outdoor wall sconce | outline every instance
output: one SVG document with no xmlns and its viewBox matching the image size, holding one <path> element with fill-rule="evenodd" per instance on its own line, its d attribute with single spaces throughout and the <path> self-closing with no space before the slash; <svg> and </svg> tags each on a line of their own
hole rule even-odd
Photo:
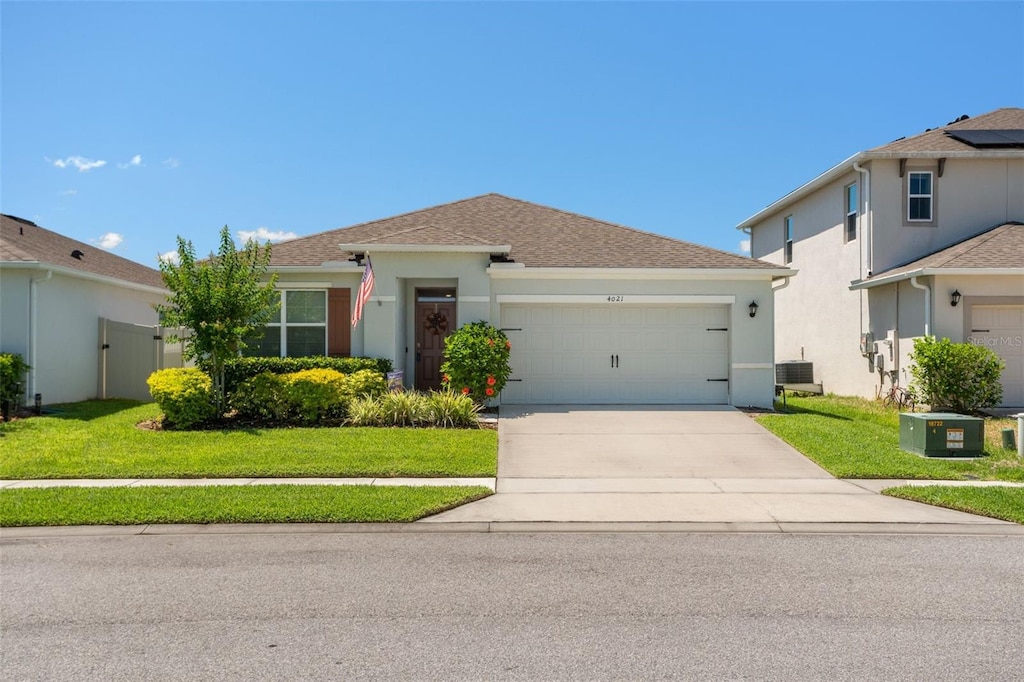
<svg viewBox="0 0 1024 682">
<path fill-rule="evenodd" d="M 753 319 L 756 315 L 758 307 L 759 307 L 756 301 L 752 301 L 748 306 L 749 310 L 749 316 Z"/>
<path fill-rule="evenodd" d="M 951 306 L 956 307 L 960 301 L 962 296 L 958 290 L 954 290 L 954 291 L 951 295 Z"/>
</svg>

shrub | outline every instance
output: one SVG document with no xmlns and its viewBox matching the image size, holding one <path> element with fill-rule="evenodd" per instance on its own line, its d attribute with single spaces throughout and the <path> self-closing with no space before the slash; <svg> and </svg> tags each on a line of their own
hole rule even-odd
<svg viewBox="0 0 1024 682">
<path fill-rule="evenodd" d="M 285 421 L 288 417 L 288 403 L 286 397 L 287 390 L 283 376 L 266 372 L 248 379 L 241 384 L 232 395 L 229 405 L 238 412 L 240 416 L 251 419 L 258 419 L 276 421 Z"/>
<path fill-rule="evenodd" d="M 510 374 L 509 359 L 511 344 L 503 332 L 482 321 L 463 325 L 445 340 L 445 360 L 441 368 L 445 385 L 455 391 L 468 395 L 479 405 L 497 396 L 503 388 Z"/>
<path fill-rule="evenodd" d="M 380 426 L 383 424 L 383 414 L 380 397 L 365 396 L 356 398 L 349 403 L 348 410 L 348 421 L 351 426 L 359 426 L 363 427 Z"/>
<path fill-rule="evenodd" d="M 477 418 L 480 407 L 469 396 L 449 390 L 431 392 L 428 396 L 429 409 L 431 413 L 430 423 L 438 427 L 444 428 L 475 427 L 479 425 Z"/>
<path fill-rule="evenodd" d="M 1002 400 L 1002 388 L 1000 378 L 1004 363 L 994 352 L 985 347 L 968 343 L 954 343 L 947 339 L 938 340 L 931 336 L 915 339 L 911 358 L 914 363 L 911 369 L 914 392 L 935 411 L 950 411 L 960 413 L 974 413 L 983 408 L 996 405 Z"/>
<path fill-rule="evenodd" d="M 387 392 L 388 388 L 387 381 L 380 372 L 366 369 L 355 372 L 346 376 L 343 389 L 346 399 L 351 400 L 358 397 L 378 396 Z"/>
<path fill-rule="evenodd" d="M 0 353 L 0 402 L 5 408 L 9 406 L 16 409 L 22 405 L 25 388 L 25 377 L 30 368 L 24 361 L 20 354 L 10 353 Z"/>
<path fill-rule="evenodd" d="M 187 429 L 200 424 L 217 416 L 213 392 L 213 382 L 209 376 L 197 368 L 170 368 L 153 372 L 147 380 L 151 395 L 163 413 L 167 422 L 178 428 Z"/>
<path fill-rule="evenodd" d="M 333 369 L 309 369 L 283 375 L 284 395 L 288 415 L 306 424 L 312 424 L 327 418 L 339 418 L 344 416 L 347 403 L 346 392 L 346 375 Z"/>
<path fill-rule="evenodd" d="M 374 370 L 380 373 L 382 377 L 388 372 L 392 371 L 392 362 L 386 358 L 374 358 L 310 356 L 306 357 L 239 357 L 228 360 L 225 364 L 225 386 L 229 394 L 245 381 L 257 375 L 267 372 L 275 374 L 287 374 L 310 369 L 332 369 L 345 374 L 352 374 L 362 370 Z"/>
<path fill-rule="evenodd" d="M 414 391 L 387 393 L 377 398 L 381 412 L 381 426 L 414 426 L 429 423 L 431 414 L 429 402 L 425 394 Z"/>
</svg>

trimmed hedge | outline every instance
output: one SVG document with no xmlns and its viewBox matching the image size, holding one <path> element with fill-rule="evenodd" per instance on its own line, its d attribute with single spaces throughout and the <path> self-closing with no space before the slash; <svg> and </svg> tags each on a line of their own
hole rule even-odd
<svg viewBox="0 0 1024 682">
<path fill-rule="evenodd" d="M 152 372 L 147 381 L 151 394 L 169 424 L 181 429 L 189 429 L 217 416 L 213 396 L 213 387 L 211 378 L 198 368 L 170 368 Z"/>
<path fill-rule="evenodd" d="M 242 382 L 231 396 L 230 404 L 243 418 L 264 420 L 274 423 L 299 423 L 308 425 L 339 420 L 346 416 L 349 405 L 354 399 L 367 396 L 378 396 L 387 392 L 387 384 L 383 376 L 375 370 L 361 370 L 349 375 L 330 369 L 313 369 L 280 375 L 266 372 Z"/>
<path fill-rule="evenodd" d="M 232 394 L 244 381 L 263 373 L 288 374 L 311 369 L 331 369 L 347 375 L 362 370 L 370 369 L 380 372 L 382 376 L 394 369 L 391 360 L 386 358 L 310 356 L 306 357 L 242 357 L 229 360 L 225 365 L 225 388 L 228 395 Z"/>
</svg>

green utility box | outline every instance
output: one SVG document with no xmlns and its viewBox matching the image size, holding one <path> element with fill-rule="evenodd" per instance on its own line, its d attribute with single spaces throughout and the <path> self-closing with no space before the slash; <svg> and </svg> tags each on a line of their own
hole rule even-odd
<svg viewBox="0 0 1024 682">
<path fill-rule="evenodd" d="M 981 457 L 984 447 L 984 423 L 983 419 L 952 413 L 900 413 L 900 434 L 899 443 L 902 450 L 930 457 Z"/>
</svg>

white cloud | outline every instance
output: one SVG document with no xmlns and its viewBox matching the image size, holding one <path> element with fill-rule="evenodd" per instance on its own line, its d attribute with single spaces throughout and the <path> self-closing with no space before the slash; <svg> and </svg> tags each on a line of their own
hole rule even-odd
<svg viewBox="0 0 1024 682">
<path fill-rule="evenodd" d="M 162 262 L 166 262 L 174 264 L 178 264 L 180 261 L 179 253 L 175 250 L 172 250 L 167 252 L 158 254 L 157 260 Z"/>
<path fill-rule="evenodd" d="M 70 196 L 77 195 L 78 192 L 77 189 L 66 189 L 68 190 L 63 190 L 59 192 L 59 195 L 64 196 Z"/>
<path fill-rule="evenodd" d="M 288 231 L 273 231 L 269 230 L 265 227 L 261 226 L 254 230 L 240 230 L 236 233 L 239 239 L 243 242 L 254 239 L 260 243 L 268 241 L 275 243 L 292 239 L 299 237 L 296 233 Z"/>
<path fill-rule="evenodd" d="M 110 250 L 115 248 L 122 243 L 124 237 L 120 234 L 112 232 L 109 232 L 102 235 L 97 239 L 89 240 L 94 244 L 105 250 Z"/>
<path fill-rule="evenodd" d="M 169 168 L 177 168 L 181 165 L 179 159 L 171 157 L 166 159 L 161 162 L 161 164 Z"/>
<path fill-rule="evenodd" d="M 138 167 L 142 165 L 142 159 L 141 155 L 136 154 L 131 158 L 129 162 L 125 163 L 119 163 L 118 167 L 123 169 L 130 167 Z"/>
<path fill-rule="evenodd" d="M 745 253 L 750 253 L 751 247 L 749 239 L 740 240 L 739 247 L 740 252 Z"/>
<path fill-rule="evenodd" d="M 54 166 L 60 168 L 65 168 L 72 166 L 76 168 L 81 172 L 85 172 L 95 168 L 102 167 L 108 163 L 104 160 L 94 160 L 79 156 L 70 156 L 65 159 L 57 159 L 52 161 Z"/>
</svg>

